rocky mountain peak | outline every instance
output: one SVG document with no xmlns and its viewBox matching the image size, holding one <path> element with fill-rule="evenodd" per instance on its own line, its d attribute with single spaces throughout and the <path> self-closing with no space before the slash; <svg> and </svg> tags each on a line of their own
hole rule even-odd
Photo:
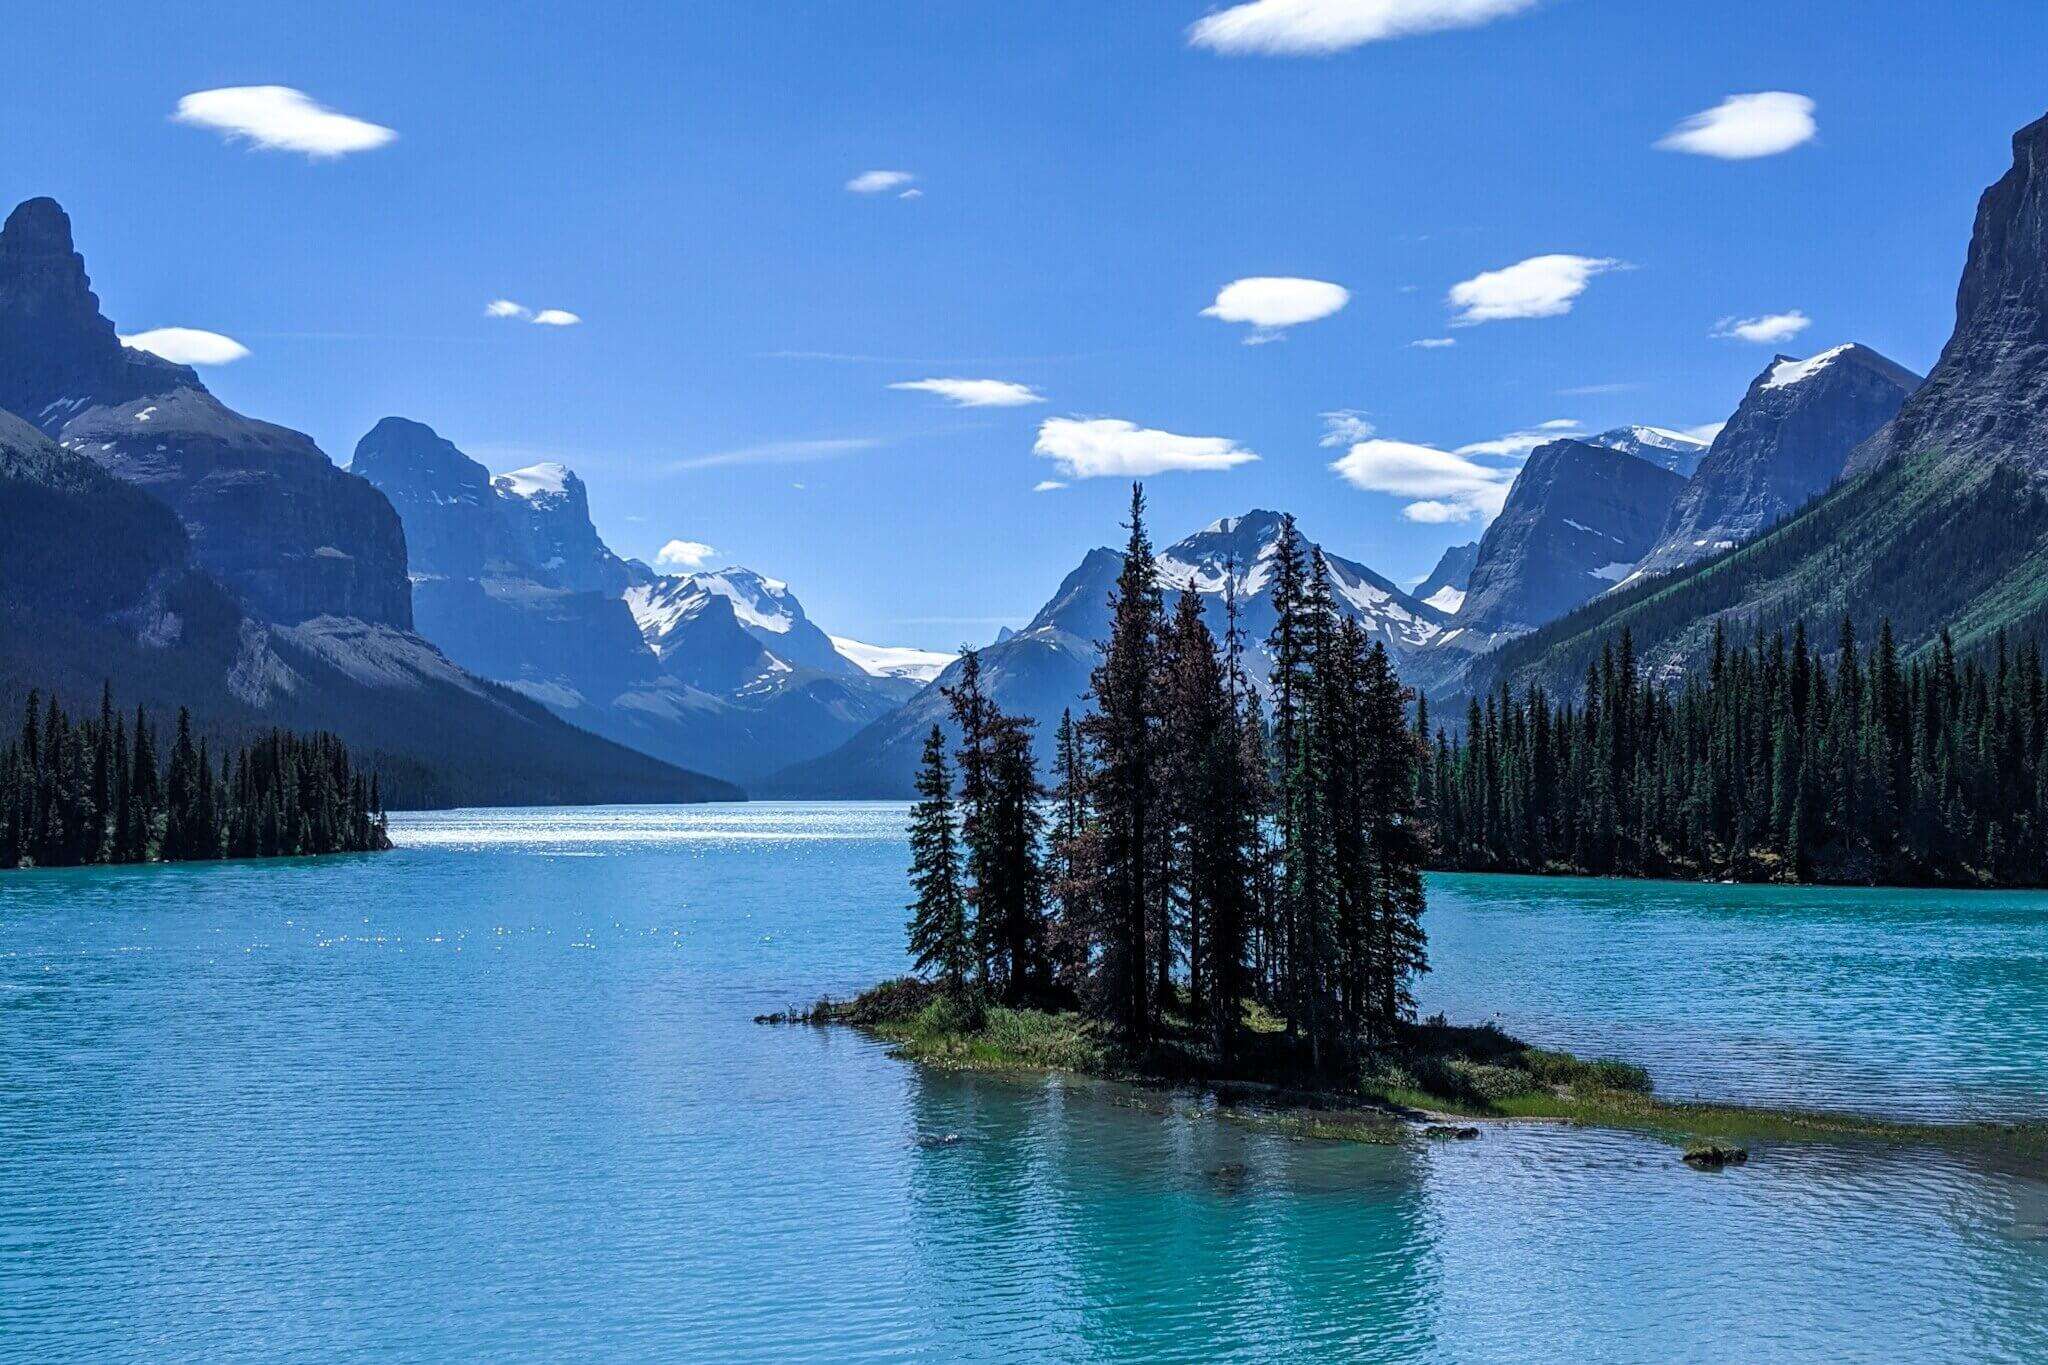
<svg viewBox="0 0 2048 1365">
<path fill-rule="evenodd" d="M 1869 347 L 1850 342 L 1802 359 L 1781 355 L 1764 367 L 1673 507 L 1657 542 L 1630 578 L 1667 573 L 1741 545 L 1793 513 L 1837 482 L 1856 447 L 1891 420 L 1921 383 L 1921 378 Z"/>
<path fill-rule="evenodd" d="M 1952 459 L 1999 461 L 2024 470 L 2038 480 L 2048 480 L 2048 117 L 2021 130 L 2013 139 L 2014 164 L 1982 195 L 1958 296 L 1956 329 L 1933 372 L 1892 423 L 1856 450 L 1847 472 L 1859 475 L 1900 456 L 1937 451 Z"/>
<path fill-rule="evenodd" d="M 1460 628 L 1505 633 L 1533 630 L 1605 590 L 1624 577 L 1650 547 L 1686 480 L 1656 464 L 1605 446 L 1568 438 L 1535 449 L 1512 487 L 1503 511 L 1483 538 L 1457 621 Z"/>
<path fill-rule="evenodd" d="M 102 316 L 81 256 L 74 248 L 70 219 L 55 199 L 34 198 L 17 205 L 0 229 L 0 405 L 52 434 L 88 406 L 121 402 L 178 387 L 201 387 L 191 369 L 122 346 L 111 321 Z"/>
<path fill-rule="evenodd" d="M 410 487 L 453 495 L 473 495 L 477 488 L 488 488 L 492 480 L 488 470 L 426 424 L 396 416 L 386 416 L 358 441 L 349 471 L 370 480 L 389 494 L 397 487 Z"/>
<path fill-rule="evenodd" d="M 67 258 L 82 282 L 84 276 L 83 261 L 74 250 L 69 216 L 57 201 L 47 197 L 35 197 L 22 202 L 10 213 L 0 231 L 0 260 L 16 257 L 50 257 Z"/>
</svg>

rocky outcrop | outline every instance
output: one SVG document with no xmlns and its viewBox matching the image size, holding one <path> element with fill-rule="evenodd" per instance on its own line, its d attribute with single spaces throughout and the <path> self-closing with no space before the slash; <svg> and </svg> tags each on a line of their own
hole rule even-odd
<svg viewBox="0 0 2048 1365">
<path fill-rule="evenodd" d="M 307 436 L 244 417 L 221 404 L 189 369 L 123 346 L 93 293 L 64 211 L 52 200 L 34 199 L 17 206 L 0 232 L 0 406 L 169 505 L 186 525 L 195 559 L 259 617 L 286 624 L 339 614 L 404 629 L 412 621 L 405 544 L 397 514 L 374 488 L 336 468 Z"/>
<path fill-rule="evenodd" d="M 1535 450 L 1514 483 L 1503 510 L 1483 538 L 1457 625 L 1460 631 L 1504 634 L 1533 630 L 1604 591 L 1627 576 L 1654 541 L 1685 481 L 1673 472 L 1613 449 L 1576 440 L 1561 440 Z"/>
<path fill-rule="evenodd" d="M 1839 479 L 1852 452 L 1894 417 L 1919 385 L 1921 378 L 1867 347 L 1851 343 L 1803 360 L 1780 355 L 1752 382 L 1742 402 L 1675 503 L 1656 545 L 1637 567 L 1632 578 L 1664 574 L 1745 543 L 1810 502 Z"/>
<path fill-rule="evenodd" d="M 2014 135 L 2014 165 L 1980 199 L 1967 265 L 1959 287 L 1956 329 L 1931 374 L 1893 421 L 1853 453 L 1847 473 L 1863 474 L 1901 456 L 1934 453 L 2000 461 L 2025 470 L 2035 481 L 2048 481 L 2048 117 Z"/>
</svg>

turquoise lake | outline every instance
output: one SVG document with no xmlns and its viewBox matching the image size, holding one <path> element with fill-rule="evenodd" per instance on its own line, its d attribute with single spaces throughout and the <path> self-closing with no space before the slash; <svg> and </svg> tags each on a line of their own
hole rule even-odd
<svg viewBox="0 0 2048 1365">
<path fill-rule="evenodd" d="M 397 818 L 392 854 L 313 861 L 0 875 L 0 1359 L 797 1359 L 2048 1360 L 2048 1172 L 1877 1144 L 1761 1146 L 1739 1172 L 1696 1174 L 1667 1145 L 1623 1133 L 1490 1125 L 1479 1142 L 1382 1147 L 1288 1141 L 1091 1083 L 927 1075 L 846 1031 L 755 1026 L 753 1016 L 901 972 L 905 850 L 897 805 L 753 806 L 457 812 Z M 1663 1094 L 1849 1107 L 1929 1118 L 2048 1116 L 2048 897 L 1433 877 L 1422 1009 L 1649 1066 Z"/>
</svg>

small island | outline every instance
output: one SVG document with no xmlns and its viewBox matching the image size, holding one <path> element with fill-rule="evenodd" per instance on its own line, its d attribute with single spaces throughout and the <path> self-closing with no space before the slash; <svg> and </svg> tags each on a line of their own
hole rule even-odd
<svg viewBox="0 0 2048 1365">
<path fill-rule="evenodd" d="M 1263 643 L 1271 666 L 1263 696 L 1249 681 L 1236 599 L 1223 593 L 1220 639 L 1195 591 L 1181 591 L 1171 612 L 1145 530 L 1143 489 L 1134 489 L 1128 543 L 1088 717 L 1063 716 L 1053 741 L 1053 788 L 1040 783 L 1030 720 L 1006 714 L 991 700 L 971 650 L 947 693 L 957 744 L 936 725 L 927 737 L 910 827 L 912 900 L 907 935 L 916 974 L 760 1021 L 853 1026 L 923 1065 L 994 1072 L 1064 1073 L 1133 1083 L 1154 1094 L 1200 1088 L 1220 1116 L 1301 1137 L 1375 1141 L 1478 1138 L 1473 1120 L 1562 1122 L 1647 1132 L 1677 1143 L 1693 1168 L 1719 1171 L 1747 1163 L 1745 1143 L 1854 1138 L 2037 1155 L 2048 1150 L 2048 1125 L 1902 1123 L 1850 1113 L 1659 1101 L 1642 1067 L 1535 1047 L 1496 1028 L 1416 1020 L 1412 983 L 1427 967 L 1422 876 L 1435 842 L 1426 814 L 1435 766 L 1425 712 L 1397 678 L 1385 647 L 1335 608 L 1328 563 L 1304 549 L 1289 520 L 1269 564 L 1275 620 Z"/>
</svg>

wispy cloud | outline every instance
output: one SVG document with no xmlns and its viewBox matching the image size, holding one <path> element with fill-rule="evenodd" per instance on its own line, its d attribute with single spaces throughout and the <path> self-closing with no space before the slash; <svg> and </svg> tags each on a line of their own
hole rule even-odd
<svg viewBox="0 0 2048 1365">
<path fill-rule="evenodd" d="M 573 312 L 557 308 L 547 308 L 537 311 L 531 320 L 538 325 L 559 327 L 579 325 L 582 321 L 581 316 Z"/>
<path fill-rule="evenodd" d="M 879 194 L 891 191 L 900 191 L 899 197 L 906 197 L 912 192 L 907 189 L 916 178 L 913 173 L 899 170 L 869 170 L 855 176 L 846 183 L 845 188 L 852 193 L 867 195 Z"/>
<path fill-rule="evenodd" d="M 1684 434 L 1711 444 L 1727 426 L 1728 422 L 1724 420 L 1678 429 Z"/>
<path fill-rule="evenodd" d="M 1143 477 L 1170 471 L 1224 471 L 1261 458 L 1229 438 L 1190 436 L 1154 429 L 1146 429 L 1124 420 L 1056 418 L 1043 422 L 1033 449 L 1036 455 L 1053 460 L 1061 475 L 1076 479 L 1110 476 Z"/>
<path fill-rule="evenodd" d="M 934 378 L 893 383 L 889 387 L 893 390 L 922 392 L 937 395 L 960 407 L 1011 407 L 1042 403 L 1046 400 L 1030 386 L 1012 382 L 989 379 Z"/>
<path fill-rule="evenodd" d="M 172 117 L 175 121 L 216 131 L 231 140 L 243 140 L 259 148 L 296 152 L 319 160 L 382 147 L 398 137 L 394 130 L 326 108 L 299 90 L 282 86 L 242 86 L 211 89 L 192 93 L 181 98 Z"/>
<path fill-rule="evenodd" d="M 1786 312 L 1749 318 L 1723 318 L 1715 326 L 1710 335 L 1716 338 L 1733 339 L 1760 345 L 1777 345 L 1796 337 L 1811 326 L 1811 319 L 1799 309 Z"/>
<path fill-rule="evenodd" d="M 122 346 L 156 355 L 174 363 L 197 366 L 223 365 L 245 358 L 250 352 L 241 343 L 225 335 L 205 330 L 181 327 L 167 327 L 119 337 Z"/>
<path fill-rule="evenodd" d="M 1566 315 L 1596 276 L 1624 267 L 1620 260 L 1566 254 L 1550 254 L 1531 258 L 1502 269 L 1483 273 L 1453 286 L 1447 300 L 1459 312 L 1455 320 L 1461 326 L 1505 320 L 1543 318 Z"/>
<path fill-rule="evenodd" d="M 1574 423 L 1566 428 L 1542 428 L 1512 432 L 1499 437 L 1457 447 L 1454 453 L 1460 456 L 1519 460 L 1540 446 L 1561 438 L 1578 426 Z"/>
<path fill-rule="evenodd" d="M 1789 92 L 1775 91 L 1730 96 L 1716 107 L 1688 117 L 1656 144 L 1659 149 L 1730 160 L 1754 159 L 1784 153 L 1813 140 L 1817 136 L 1816 103 L 1809 97 Z"/>
<path fill-rule="evenodd" d="M 701 542 L 679 539 L 672 539 L 662 546 L 655 556 L 657 566 L 664 567 L 694 569 L 700 568 L 718 552 L 709 545 Z"/>
<path fill-rule="evenodd" d="M 1232 282 L 1221 289 L 1213 302 L 1201 315 L 1229 322 L 1250 324 L 1255 330 L 1243 339 L 1248 346 L 1281 339 L 1288 327 L 1326 318 L 1345 308 L 1351 296 L 1346 288 L 1330 282 L 1294 277 L 1249 277 Z"/>
<path fill-rule="evenodd" d="M 1556 390 L 1556 395 L 1563 397 L 1587 397 L 1606 396 L 1623 393 L 1639 391 L 1645 387 L 1641 382 L 1631 382 L 1598 383 L 1569 387 Z"/>
<path fill-rule="evenodd" d="M 1403 509 L 1403 516 L 1414 522 L 1437 524 L 1492 518 L 1500 513 L 1516 470 L 1483 465 L 1464 455 L 1413 443 L 1377 439 L 1361 442 L 1329 466 L 1339 477 L 1360 490 L 1413 499 Z"/>
<path fill-rule="evenodd" d="M 1455 338 L 1445 337 L 1441 338 L 1423 338 L 1415 340 L 1409 343 L 1409 347 L 1414 349 L 1431 350 L 1454 348 L 1458 343 Z"/>
<path fill-rule="evenodd" d="M 775 441 L 688 457 L 669 463 L 670 471 L 746 465 L 776 465 L 806 463 L 831 459 L 880 447 L 884 441 L 871 437 L 856 437 Z"/>
<path fill-rule="evenodd" d="M 508 299 L 500 298 L 489 302 L 484 310 L 487 317 L 504 319 L 513 318 L 526 318 L 531 316 L 530 310 L 518 303 Z"/>
<path fill-rule="evenodd" d="M 1376 426 L 1363 411 L 1353 409 L 1341 409 L 1319 414 L 1325 428 L 1318 444 L 1324 448 L 1343 448 L 1372 437 L 1376 432 Z"/>
<path fill-rule="evenodd" d="M 1047 479 L 1041 481 L 1034 485 L 1032 491 L 1036 493 L 1043 493 L 1067 488 L 1069 485 L 1063 481 Z"/>
<path fill-rule="evenodd" d="M 1189 30 L 1190 44 L 1230 55 L 1323 55 L 1370 43 L 1458 28 L 1476 27 L 1532 8 L 1537 0 L 1250 0 L 1199 20 Z"/>
</svg>

